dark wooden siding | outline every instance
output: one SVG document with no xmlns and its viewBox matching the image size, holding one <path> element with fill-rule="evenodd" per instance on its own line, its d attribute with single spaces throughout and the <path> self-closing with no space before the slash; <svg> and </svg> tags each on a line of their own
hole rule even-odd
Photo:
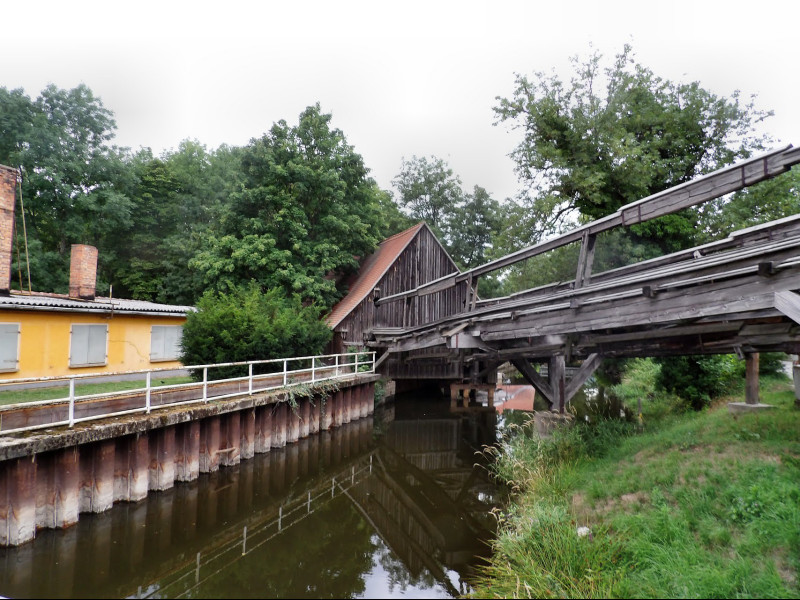
<svg viewBox="0 0 800 600">
<path fill-rule="evenodd" d="M 416 298 L 406 305 L 405 301 L 390 303 L 376 309 L 372 292 L 353 309 L 335 328 L 335 339 L 331 347 L 332 351 L 344 351 L 348 345 L 362 345 L 370 329 L 375 326 L 386 327 L 408 327 L 429 322 L 462 311 L 467 297 L 466 284 L 462 284 L 445 291 Z M 422 227 L 382 277 L 377 285 L 383 297 L 409 290 L 457 271 L 457 268 L 428 227 Z"/>
</svg>

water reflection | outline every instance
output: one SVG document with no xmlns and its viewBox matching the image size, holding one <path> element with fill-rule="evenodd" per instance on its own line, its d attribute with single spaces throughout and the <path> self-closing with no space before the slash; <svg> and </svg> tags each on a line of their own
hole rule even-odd
<svg viewBox="0 0 800 600">
<path fill-rule="evenodd" d="M 453 597 L 468 591 L 468 578 L 477 556 L 486 554 L 495 523 L 490 511 L 499 498 L 474 450 L 495 440 L 494 413 L 450 415 L 447 402 L 403 400 L 374 417 L 358 421 L 241 463 L 159 493 L 152 493 L 143 502 L 119 504 L 100 515 L 82 515 L 78 524 L 70 529 L 41 531 L 35 541 L 21 547 L 0 550 L 0 594 L 9 597 L 179 597 L 376 598 L 414 596 Z"/>
</svg>

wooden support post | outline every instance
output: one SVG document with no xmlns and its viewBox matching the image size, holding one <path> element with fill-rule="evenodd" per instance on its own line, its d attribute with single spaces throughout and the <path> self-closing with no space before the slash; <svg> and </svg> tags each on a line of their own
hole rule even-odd
<svg viewBox="0 0 800 600">
<path fill-rule="evenodd" d="M 309 435 L 314 435 L 320 431 L 320 426 L 321 410 L 324 399 L 319 396 L 310 406 L 310 422 Z"/>
<path fill-rule="evenodd" d="M 575 282 L 575 288 L 582 287 L 590 283 L 592 267 L 595 249 L 596 235 L 584 231 L 581 241 L 581 246 Z"/>
<path fill-rule="evenodd" d="M 746 391 L 745 396 L 746 404 L 759 404 L 759 353 L 747 353 L 745 357 L 746 365 Z"/>
<path fill-rule="evenodd" d="M 551 357 L 549 367 L 549 378 L 550 386 L 553 391 L 554 406 L 560 414 L 564 414 L 566 403 L 565 363 L 565 356 L 560 354 Z"/>
<path fill-rule="evenodd" d="M 311 415 L 311 405 L 312 399 L 310 398 L 300 399 L 300 433 L 299 435 L 301 439 L 308 437 L 311 429 L 310 423 Z"/>
<path fill-rule="evenodd" d="M 175 457 L 175 480 L 184 482 L 192 481 L 198 478 L 200 471 L 200 439 L 201 425 L 199 421 L 191 421 L 176 426 L 176 433 L 175 444 L 176 448 Z"/>
<path fill-rule="evenodd" d="M 300 417 L 299 412 L 300 408 L 299 404 L 292 406 L 287 406 L 287 444 L 297 442 L 299 438 L 300 428 Z"/>
<path fill-rule="evenodd" d="M 352 399 L 353 387 L 348 387 L 343 391 L 342 404 L 342 424 L 349 423 L 351 419 L 352 407 Z"/>
<path fill-rule="evenodd" d="M 273 422 L 273 411 L 271 406 L 261 406 L 256 408 L 256 415 L 255 420 L 256 424 L 255 439 L 255 453 L 264 453 L 269 452 L 272 446 Z"/>
<path fill-rule="evenodd" d="M 285 402 L 281 402 L 274 406 L 272 419 L 273 423 L 272 444 L 272 448 L 283 448 L 286 444 L 287 412 L 287 406 Z"/>
<path fill-rule="evenodd" d="M 333 414 L 334 427 L 340 427 L 343 423 L 344 398 L 345 390 L 340 390 L 335 393 L 334 398 L 333 407 L 334 405 L 334 416 Z"/>
<path fill-rule="evenodd" d="M 219 416 L 212 416 L 201 421 L 199 448 L 199 471 L 202 473 L 208 473 L 216 471 L 219 469 L 220 430 L 220 420 Z"/>
<path fill-rule="evenodd" d="M 24 457 L 3 462 L 3 467 L 0 471 L 0 546 L 19 545 L 27 541 L 34 539 L 36 530 L 36 497 L 35 490 L 37 465 L 33 457 Z"/>
<path fill-rule="evenodd" d="M 77 522 L 79 511 L 79 457 L 78 448 L 74 446 L 39 455 L 37 459 L 36 487 L 37 497 L 37 527 L 56 528 L 65 528 Z"/>
<path fill-rule="evenodd" d="M 375 395 L 375 383 L 371 382 L 369 385 L 369 389 L 367 403 L 367 409 L 366 416 L 373 414 L 374 410 L 375 400 L 374 401 Z"/>
<path fill-rule="evenodd" d="M 219 462 L 221 466 L 231 466 L 239 464 L 241 459 L 241 418 L 237 411 L 225 415 L 221 415 L 221 441 L 219 453 Z"/>
<path fill-rule="evenodd" d="M 98 513 L 109 509 L 113 505 L 114 491 L 115 441 L 112 439 L 90 444 L 80 447 L 80 512 L 91 512 Z"/>
<path fill-rule="evenodd" d="M 149 448 L 149 437 L 147 433 L 141 433 L 120 438 L 116 441 L 114 480 L 114 501 L 136 502 L 146 497 L 149 489 L 149 465 L 150 461 Z"/>
<path fill-rule="evenodd" d="M 240 432 L 241 436 L 240 447 L 240 455 L 241 459 L 246 460 L 254 457 L 255 451 L 255 428 L 256 408 L 240 411 L 241 422 L 240 423 Z"/>
<path fill-rule="evenodd" d="M 332 396 L 328 396 L 322 399 L 320 409 L 320 428 L 322 431 L 326 431 L 330 429 L 332 425 Z"/>
<path fill-rule="evenodd" d="M 153 430 L 148 433 L 150 458 L 148 478 L 150 490 L 165 490 L 173 487 L 175 479 L 175 427 L 167 427 Z"/>
</svg>

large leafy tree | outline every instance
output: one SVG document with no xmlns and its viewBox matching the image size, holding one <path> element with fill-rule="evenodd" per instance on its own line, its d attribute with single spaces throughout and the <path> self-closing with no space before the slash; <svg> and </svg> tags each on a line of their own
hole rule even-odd
<svg viewBox="0 0 800 600">
<path fill-rule="evenodd" d="M 34 102 L 20 90 L 0 90 L 0 163 L 20 168 L 23 178 L 22 186 L 30 248 L 33 287 L 46 290 L 65 290 L 67 285 L 69 248 L 72 243 L 90 243 L 99 247 L 104 258 L 113 253 L 119 233 L 130 227 L 133 203 L 116 185 L 127 176 L 122 152 L 110 145 L 116 127 L 112 114 L 85 84 L 67 91 L 50 84 Z"/>
<path fill-rule="evenodd" d="M 238 149 L 223 146 L 212 152 L 196 141 L 184 140 L 175 151 L 154 157 L 149 149 L 141 150 L 129 160 L 128 165 L 132 173 L 131 182 L 126 191 L 135 204 L 134 221 L 109 268 L 109 277 L 123 296 L 169 303 L 192 304 L 202 295 L 204 288 L 202 276 L 188 267 L 189 260 L 201 250 L 229 195 L 240 186 L 242 178 Z"/>
<path fill-rule="evenodd" d="M 358 267 L 358 258 L 371 253 L 385 232 L 380 215 L 381 193 L 364 164 L 362 158 L 347 142 L 343 133 L 331 125 L 331 115 L 323 113 L 318 104 L 305 109 L 294 127 L 280 120 L 263 137 L 254 140 L 242 150 L 243 189 L 231 195 L 218 228 L 208 240 L 208 246 L 193 258 L 190 265 L 201 273 L 208 285 L 226 291 L 253 280 L 266 288 L 280 287 L 289 295 L 298 294 L 306 301 L 313 301 L 328 307 L 341 295 L 336 286 L 337 277 Z"/>
<path fill-rule="evenodd" d="M 492 247 L 493 240 L 501 227 L 501 209 L 499 203 L 491 197 L 485 189 L 476 185 L 471 193 L 464 195 L 459 203 L 451 208 L 446 220 L 446 230 L 445 234 L 449 252 L 462 269 L 469 269 L 485 263 L 487 251 Z"/>
<path fill-rule="evenodd" d="M 436 157 L 413 157 L 410 161 L 403 160 L 400 173 L 392 180 L 398 192 L 398 203 L 414 221 L 425 221 L 440 238 L 444 237 L 448 227 L 448 220 L 456 206 L 463 201 L 463 193 L 460 180 L 444 160 Z"/>
<path fill-rule="evenodd" d="M 752 99 L 744 104 L 736 92 L 729 98 L 717 96 L 696 83 L 677 83 L 657 77 L 650 69 L 638 63 L 628 45 L 609 66 L 602 67 L 602 56 L 597 52 L 584 61 L 574 59 L 574 73 L 570 81 L 539 73 L 533 79 L 519 75 L 512 97 L 500 99 L 495 109 L 498 121 L 520 131 L 522 138 L 512 155 L 520 181 L 525 187 L 521 197 L 517 231 L 521 245 L 535 242 L 545 235 L 562 230 L 583 219 L 599 219 L 628 203 L 685 182 L 697 176 L 748 156 L 752 150 L 762 147 L 765 140 L 754 133 L 754 125 L 771 113 L 755 110 Z M 671 251 L 694 241 L 696 212 L 690 211 L 632 228 L 634 240 L 652 247 L 651 254 Z"/>
</svg>

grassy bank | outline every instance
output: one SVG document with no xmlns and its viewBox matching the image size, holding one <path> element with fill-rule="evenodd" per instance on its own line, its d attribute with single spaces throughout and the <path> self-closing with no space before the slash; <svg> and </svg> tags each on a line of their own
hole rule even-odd
<svg viewBox="0 0 800 600">
<path fill-rule="evenodd" d="M 606 421 L 591 427 L 582 423 L 544 440 L 523 426 L 497 461 L 498 474 L 513 485 L 516 491 L 513 507 L 500 516 L 502 524 L 492 560 L 475 586 L 475 597 L 636 597 L 760 598 L 799 597 L 800 531 L 800 411 L 795 407 L 791 381 L 784 378 L 762 378 L 762 401 L 776 406 L 772 411 L 732 417 L 725 403 L 744 399 L 741 390 L 699 413 L 683 411 L 675 397 L 651 397 L 643 402 L 641 422 Z"/>
<path fill-rule="evenodd" d="M 65 381 L 63 385 L 51 387 L 45 387 L 25 389 L 12 389 L 0 390 L 0 405 L 12 404 L 65 398 L 69 396 L 68 383 Z M 145 385 L 144 381 L 118 381 L 114 382 L 90 383 L 80 383 L 75 385 L 75 392 L 77 396 L 108 393 L 122 391 L 144 389 Z M 159 378 L 153 377 L 152 386 L 174 385 L 192 382 L 192 378 L 188 376 L 174 377 Z"/>
</svg>

